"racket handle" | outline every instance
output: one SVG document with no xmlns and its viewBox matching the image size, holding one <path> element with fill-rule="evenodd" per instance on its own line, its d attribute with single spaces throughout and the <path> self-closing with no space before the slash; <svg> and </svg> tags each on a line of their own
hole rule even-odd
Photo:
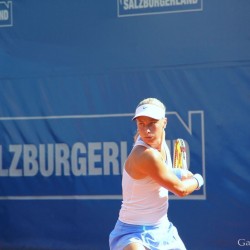
<svg viewBox="0 0 250 250">
<path fill-rule="evenodd" d="M 172 170 L 173 172 L 180 181 L 182 178 L 182 172 L 180 168 L 173 168 Z"/>
<path fill-rule="evenodd" d="M 201 187 L 204 183 L 203 177 L 199 174 L 195 174 L 194 173 L 193 178 L 195 178 L 198 184 L 197 190 L 201 188 Z"/>
<path fill-rule="evenodd" d="M 187 172 L 190 172 L 186 169 L 177 168 L 173 168 L 172 170 L 174 174 L 175 174 L 178 179 L 182 180 L 183 176 L 187 176 Z"/>
</svg>

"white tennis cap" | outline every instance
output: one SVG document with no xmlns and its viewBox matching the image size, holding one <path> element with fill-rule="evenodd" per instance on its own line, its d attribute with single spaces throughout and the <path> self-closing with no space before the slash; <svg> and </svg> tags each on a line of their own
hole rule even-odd
<svg viewBox="0 0 250 250">
<path fill-rule="evenodd" d="M 150 117 L 154 119 L 159 120 L 165 117 L 165 110 L 160 107 L 157 106 L 152 104 L 144 104 L 136 108 L 135 114 L 132 120 L 133 120 L 140 116 L 145 116 Z"/>
</svg>

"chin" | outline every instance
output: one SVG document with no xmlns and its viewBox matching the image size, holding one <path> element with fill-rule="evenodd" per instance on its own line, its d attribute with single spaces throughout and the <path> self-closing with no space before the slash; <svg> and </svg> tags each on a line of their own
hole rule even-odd
<svg viewBox="0 0 250 250">
<path fill-rule="evenodd" d="M 153 144 L 157 141 L 155 139 L 151 137 L 152 138 L 146 137 L 143 138 L 144 142 L 146 142 L 148 144 Z"/>
</svg>

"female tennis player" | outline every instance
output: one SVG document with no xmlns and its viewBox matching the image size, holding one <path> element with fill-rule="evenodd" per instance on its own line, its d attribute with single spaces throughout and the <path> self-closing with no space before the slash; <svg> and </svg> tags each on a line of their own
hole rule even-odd
<svg viewBox="0 0 250 250">
<path fill-rule="evenodd" d="M 137 107 L 133 119 L 137 124 L 138 133 L 132 150 L 125 163 L 122 182 L 123 198 L 122 204 L 117 222 L 112 232 L 110 233 L 109 242 L 111 250 L 153 250 L 186 249 L 184 244 L 179 236 L 176 228 L 168 219 L 167 213 L 168 209 L 168 191 L 169 191 L 180 197 L 186 196 L 203 185 L 203 179 L 201 175 L 197 174 L 194 175 L 190 172 L 184 176 L 177 177 L 172 170 L 172 163 L 169 151 L 165 141 L 165 129 L 167 124 L 166 111 L 165 105 L 157 99 L 153 98 L 148 98 L 141 101 Z"/>
</svg>

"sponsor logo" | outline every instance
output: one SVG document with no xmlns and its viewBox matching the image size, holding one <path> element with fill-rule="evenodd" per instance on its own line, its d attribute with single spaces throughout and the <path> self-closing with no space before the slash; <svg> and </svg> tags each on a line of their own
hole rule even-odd
<svg viewBox="0 0 250 250">
<path fill-rule="evenodd" d="M 133 145 L 133 137 L 126 132 L 131 124 L 132 112 L 127 114 L 88 115 L 72 116 L 32 117 L 0 117 L 0 123 L 5 132 L 0 132 L 0 180 L 2 189 L 0 191 L 0 200 L 11 199 L 121 199 L 121 181 L 124 163 Z M 194 173 L 200 173 L 205 180 L 205 148 L 204 125 L 204 111 L 189 111 L 187 121 L 175 111 L 165 113 L 171 121 L 168 125 L 167 143 L 172 155 L 176 138 L 184 138 L 186 147 L 187 167 Z M 206 184 L 200 189 L 184 199 L 206 200 Z M 118 134 L 110 124 L 114 123 L 120 124 L 119 130 L 126 131 Z M 171 194 L 169 199 L 180 199 Z M 238 242 L 243 244 L 242 240 Z"/>
<path fill-rule="evenodd" d="M 0 1 L 0 27 L 4 27 L 13 26 L 13 14 L 12 5 L 12 1 L 6 1 L 8 2 L 2 1 Z"/>
<path fill-rule="evenodd" d="M 117 0 L 117 5 L 118 17 L 132 16 L 139 15 L 145 15 L 162 14 L 178 12 L 197 11 L 202 11 L 203 9 L 203 0 Z"/>
</svg>

